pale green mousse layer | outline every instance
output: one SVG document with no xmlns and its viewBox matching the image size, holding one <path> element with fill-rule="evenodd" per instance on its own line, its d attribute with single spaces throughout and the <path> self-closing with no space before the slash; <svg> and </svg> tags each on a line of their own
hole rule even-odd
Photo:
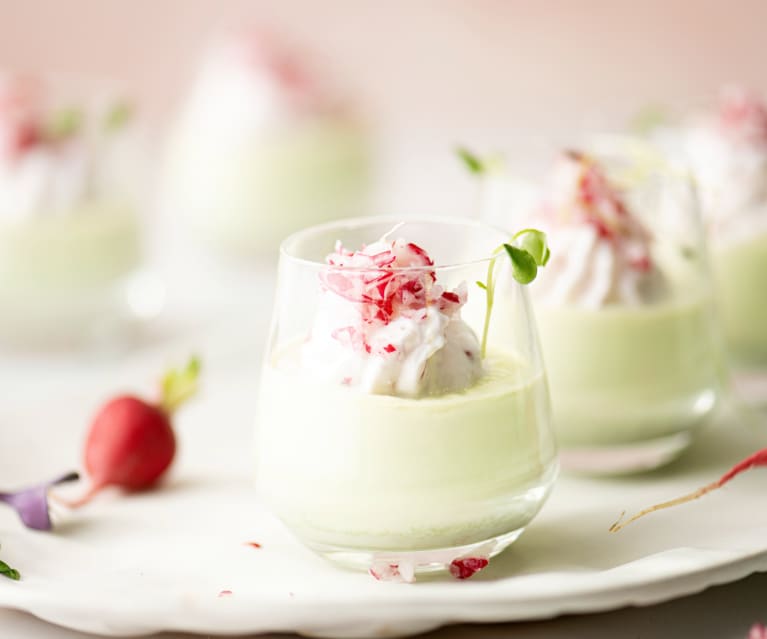
<svg viewBox="0 0 767 639">
<path fill-rule="evenodd" d="M 279 360 L 265 368 L 259 405 L 257 488 L 280 518 L 306 543 L 370 550 L 414 550 L 444 548 L 482 541 L 526 526 L 543 504 L 556 472 L 556 451 L 551 432 L 546 379 L 507 353 L 492 353 L 486 360 L 487 372 L 476 385 L 461 393 L 418 399 L 365 394 L 351 388 L 322 384 L 295 371 L 284 370 Z"/>
<path fill-rule="evenodd" d="M 171 148 L 165 186 L 169 204 L 207 244 L 234 255 L 248 255 L 276 251 L 282 239 L 301 228 L 341 217 L 360 214 L 364 207 L 369 184 L 369 159 L 366 141 L 360 129 L 350 124 L 320 120 L 275 129 L 272 133 L 258 136 L 244 136 L 240 142 L 227 148 L 207 152 L 193 132 L 182 132 Z"/>
<path fill-rule="evenodd" d="M 133 208 L 112 201 L 94 201 L 66 213 L 45 215 L 13 223 L 0 224 L 0 300 L 5 296 L 28 296 L 73 294 L 103 287 L 132 270 L 139 262 L 139 235 L 137 219 Z"/>
<path fill-rule="evenodd" d="M 692 297 L 688 299 L 636 307 L 616 306 L 593 311 L 576 309 L 537 309 L 537 318 L 551 390 L 555 424 L 559 441 L 564 448 L 621 445 L 655 439 L 685 431 L 697 425 L 713 409 L 719 390 L 719 358 L 712 328 L 713 313 L 707 297 Z"/>
<path fill-rule="evenodd" d="M 718 299 L 718 307 L 728 348 L 736 359 L 747 365 L 767 366 L 767 233 L 761 233 L 748 240 L 712 250 L 712 264 L 717 285 Z"/>
<path fill-rule="evenodd" d="M 95 201 L 59 215 L 47 215 L 12 223 L 0 223 L 0 342 L 43 344 L 66 342 L 78 335 L 107 330 L 114 318 L 115 310 L 120 307 L 118 288 L 138 265 L 140 257 L 139 231 L 137 217 L 132 207 L 110 201 Z"/>
</svg>

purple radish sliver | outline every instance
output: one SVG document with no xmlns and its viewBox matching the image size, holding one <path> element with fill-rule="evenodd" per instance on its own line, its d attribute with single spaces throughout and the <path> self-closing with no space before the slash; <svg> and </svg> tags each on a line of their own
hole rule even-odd
<svg viewBox="0 0 767 639">
<path fill-rule="evenodd" d="M 79 473 L 71 472 L 63 476 L 48 482 L 31 487 L 8 493 L 0 493 L 0 500 L 12 507 L 18 514 L 26 527 L 37 530 L 52 530 L 52 524 L 48 504 L 48 491 L 53 486 L 79 479 Z"/>
</svg>

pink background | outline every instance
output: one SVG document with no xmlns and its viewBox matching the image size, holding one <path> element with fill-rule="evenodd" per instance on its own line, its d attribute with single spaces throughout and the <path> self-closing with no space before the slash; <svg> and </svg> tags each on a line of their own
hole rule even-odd
<svg viewBox="0 0 767 639">
<path fill-rule="evenodd" d="M 154 122 L 161 123 L 188 81 L 202 45 L 214 27 L 259 20 L 319 58 L 364 104 L 377 133 L 381 171 L 378 205 L 381 209 L 453 210 L 467 205 L 466 188 L 449 150 L 459 141 L 482 148 L 513 146 L 515 134 L 521 130 L 551 137 L 574 126 L 621 122 L 646 102 L 686 103 L 713 92 L 722 82 L 737 81 L 767 91 L 767 2 L 752 0 L 725 2 L 685 0 L 606 1 L 426 0 L 376 2 L 359 0 L 282 0 L 245 2 L 241 0 L 18 0 L 0 0 L 0 64 L 28 70 L 55 70 L 117 77 L 137 92 Z"/>
</svg>

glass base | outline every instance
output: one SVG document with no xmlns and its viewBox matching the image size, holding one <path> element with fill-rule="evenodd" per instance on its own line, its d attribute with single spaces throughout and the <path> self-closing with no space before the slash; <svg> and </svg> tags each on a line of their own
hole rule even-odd
<svg viewBox="0 0 767 639">
<path fill-rule="evenodd" d="M 570 472 L 594 475 L 613 475 L 637 473 L 651 470 L 669 463 L 679 456 L 691 443 L 692 436 L 689 430 L 669 436 L 639 442 L 602 446 L 591 446 L 564 448 L 560 453 L 560 462 L 563 469 Z"/>
<path fill-rule="evenodd" d="M 385 551 L 349 549 L 314 543 L 307 543 L 308 547 L 324 558 L 344 568 L 369 572 L 374 576 L 383 580 L 412 581 L 418 576 L 443 573 L 449 571 L 453 562 L 460 559 L 479 558 L 490 559 L 499 554 L 519 538 L 526 528 L 522 527 L 516 530 L 495 537 L 470 544 L 445 548 L 429 549 L 413 551 Z"/>
</svg>

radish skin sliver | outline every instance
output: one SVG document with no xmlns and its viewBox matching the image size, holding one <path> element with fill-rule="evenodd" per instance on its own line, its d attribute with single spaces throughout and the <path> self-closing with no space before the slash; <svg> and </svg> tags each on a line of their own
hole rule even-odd
<svg viewBox="0 0 767 639">
<path fill-rule="evenodd" d="M 77 480 L 80 476 L 75 472 L 71 472 L 53 480 L 12 492 L 0 492 L 0 500 L 15 510 L 26 527 L 31 529 L 48 531 L 52 529 L 53 525 L 50 517 L 48 501 L 50 489 L 57 485 Z"/>
<path fill-rule="evenodd" d="M 760 466 L 767 466 L 767 448 L 758 451 L 736 464 L 716 481 L 704 486 L 693 492 L 678 498 L 651 506 L 643 510 L 624 521 L 625 512 L 620 516 L 622 517 L 609 528 L 610 532 L 617 532 L 639 519 L 651 513 L 676 506 L 696 500 L 711 492 L 720 488 L 740 474 L 752 468 Z"/>
</svg>

